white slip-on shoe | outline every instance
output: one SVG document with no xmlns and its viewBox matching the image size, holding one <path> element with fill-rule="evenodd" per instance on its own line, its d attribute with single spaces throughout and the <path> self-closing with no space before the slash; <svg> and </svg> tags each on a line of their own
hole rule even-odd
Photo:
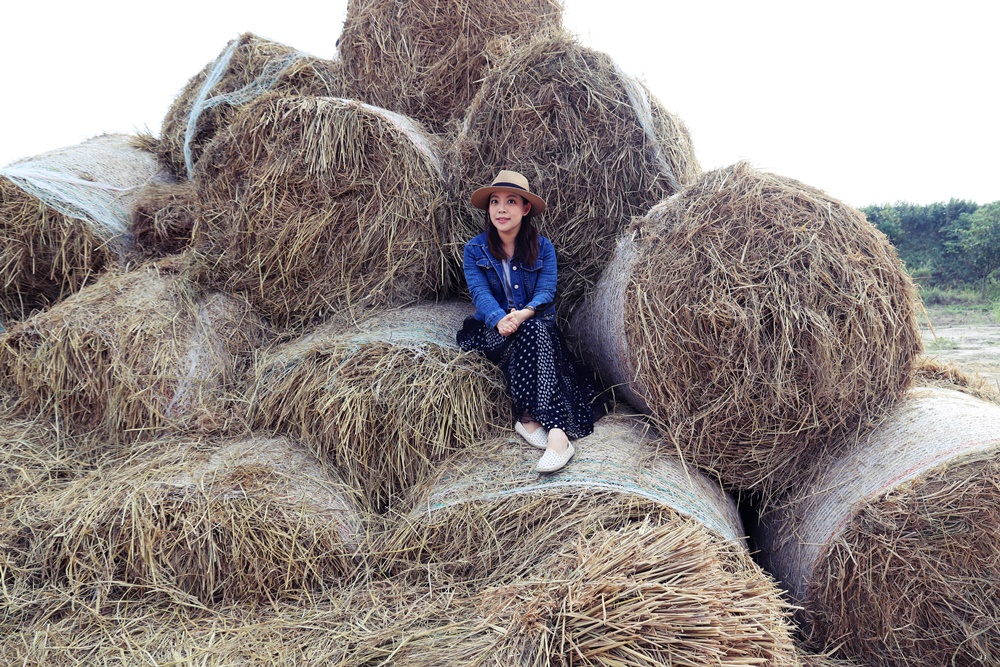
<svg viewBox="0 0 1000 667">
<path fill-rule="evenodd" d="M 568 448 L 562 453 L 558 453 L 551 449 L 547 449 L 535 467 L 535 471 L 541 473 L 549 473 L 557 471 L 563 468 L 572 458 L 575 454 L 575 449 L 572 443 L 569 443 Z"/>
<path fill-rule="evenodd" d="M 547 446 L 548 433 L 546 429 L 540 426 L 533 432 L 529 432 L 522 422 L 516 421 L 515 426 L 515 430 L 527 443 L 536 448 L 544 450 Z"/>
</svg>

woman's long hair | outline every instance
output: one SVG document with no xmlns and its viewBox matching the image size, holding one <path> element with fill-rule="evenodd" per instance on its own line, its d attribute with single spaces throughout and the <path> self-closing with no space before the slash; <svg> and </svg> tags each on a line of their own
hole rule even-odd
<svg viewBox="0 0 1000 667">
<path fill-rule="evenodd" d="M 538 233 L 533 224 L 533 211 L 529 211 L 522 219 L 520 228 L 515 241 L 515 249 L 514 256 L 525 266 L 533 266 L 537 259 L 539 250 Z M 506 258 L 502 241 L 496 228 L 492 223 L 488 209 L 485 214 L 485 224 L 489 251 L 494 258 L 501 260 Z"/>
</svg>

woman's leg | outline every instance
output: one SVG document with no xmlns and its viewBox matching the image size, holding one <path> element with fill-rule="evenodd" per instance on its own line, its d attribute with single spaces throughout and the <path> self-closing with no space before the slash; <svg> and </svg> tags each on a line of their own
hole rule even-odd
<svg viewBox="0 0 1000 667">
<path fill-rule="evenodd" d="M 549 431 L 549 446 L 558 453 L 566 452 L 571 437 L 581 437 L 592 432 L 592 391 L 589 395 L 577 385 L 576 372 L 566 354 L 555 325 L 538 320 L 530 319 L 522 324 L 503 356 L 501 363 L 517 413 L 528 413 Z"/>
</svg>

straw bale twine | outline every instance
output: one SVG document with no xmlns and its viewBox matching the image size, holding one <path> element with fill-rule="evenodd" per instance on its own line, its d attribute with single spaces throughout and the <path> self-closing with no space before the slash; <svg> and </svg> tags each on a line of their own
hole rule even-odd
<svg viewBox="0 0 1000 667">
<path fill-rule="evenodd" d="M 544 31 L 561 29 L 563 5 L 557 0 L 457 0 L 448 3 L 402 2 L 395 0 L 349 0 L 346 18 L 338 47 L 350 96 L 418 119 L 437 131 L 442 131 L 466 110 L 486 69 L 490 43 L 496 41 L 522 41 Z"/>
<path fill-rule="evenodd" d="M 859 212 L 802 183 L 739 164 L 708 173 L 697 183 L 652 209 L 620 242 L 599 284 L 573 318 L 570 330 L 607 385 L 614 385 L 627 402 L 651 415 L 689 461 L 716 473 L 727 487 L 758 491 L 766 499 L 796 483 L 800 461 L 811 458 L 835 436 L 880 416 L 905 391 L 920 344 L 915 318 L 915 294 L 909 278 L 889 241 Z"/>
<path fill-rule="evenodd" d="M 201 209 L 193 181 L 185 181 L 173 183 L 152 183 L 141 189 L 133 206 L 130 222 L 130 232 L 133 238 L 134 252 L 143 259 L 162 257 L 183 252 L 191 245 L 192 233 Z"/>
<path fill-rule="evenodd" d="M 77 145 L 62 148 L 14 162 L 0 169 L 0 233 L 5 241 L 0 248 L 0 318 L 22 319 L 82 287 L 106 268 L 119 266 L 131 246 L 127 231 L 130 208 L 139 189 L 147 183 L 166 179 L 144 140 L 130 135 L 115 134 L 95 137 Z"/>
<path fill-rule="evenodd" d="M 558 474 L 540 477 L 529 470 L 537 455 L 523 446 L 488 440 L 475 452 L 461 455 L 414 494 L 413 509 L 388 533 L 382 548 L 400 560 L 393 566 L 405 569 L 408 562 L 425 562 L 476 595 L 481 613 L 509 639 L 498 646 L 499 664 L 632 665 L 685 664 L 793 664 L 787 611 L 773 582 L 751 559 L 742 541 L 742 527 L 734 502 L 717 485 L 694 470 L 688 470 L 672 455 L 647 456 L 658 444 L 638 420 L 614 413 L 596 423 L 594 434 L 579 441 L 575 460 Z"/>
<path fill-rule="evenodd" d="M 438 231 L 444 191 L 435 141 L 406 118 L 353 100 L 269 95 L 250 104 L 234 119 L 228 132 L 212 143 L 203 156 L 195 179 L 203 212 L 194 233 L 194 245 L 205 257 L 205 280 L 246 297 L 281 326 L 297 325 L 347 306 L 403 305 L 443 290 L 443 255 Z"/>
<path fill-rule="evenodd" d="M 776 510 L 766 515 L 757 540 L 768 567 L 803 607 L 802 622 L 810 644 L 868 665 L 982 665 L 1000 662 L 1000 595 L 1000 497 L 996 482 L 1000 472 L 1000 406 L 956 390 L 939 387 L 920 387 L 912 389 L 886 420 L 832 461 L 817 461 L 810 483 L 786 496 Z"/>
<path fill-rule="evenodd" d="M 158 153 L 161 160 L 177 175 L 190 178 L 206 146 L 228 127 L 239 107 L 268 92 L 305 95 L 340 96 L 344 94 L 340 62 L 319 58 L 248 32 L 229 42 L 213 62 L 209 63 L 189 81 L 174 101 L 163 120 Z"/>
<path fill-rule="evenodd" d="M 414 485 L 448 454 L 510 429 L 511 414 L 504 381 L 499 369 L 477 353 L 461 352 L 454 336 L 474 307 L 464 302 L 447 302 L 387 311 L 359 323 L 344 325 L 328 323 L 261 356 L 256 366 L 249 393 L 250 421 L 255 427 L 286 432 L 308 444 L 314 452 L 365 491 L 373 507 L 383 508 L 393 495 Z"/>
<path fill-rule="evenodd" d="M 555 34 L 512 49 L 489 70 L 445 159 L 453 206 L 449 229 L 453 264 L 460 273 L 464 243 L 483 230 L 484 213 L 472 207 L 468 197 L 474 189 L 490 182 L 500 169 L 514 169 L 524 174 L 550 207 L 538 222 L 540 232 L 554 242 L 559 260 L 559 304 L 563 318 L 593 285 L 610 257 L 609 250 L 633 216 L 643 215 L 651 206 L 696 177 L 700 171 L 687 128 L 638 82 L 622 72 L 608 55 L 584 47 L 567 34 Z"/>
<path fill-rule="evenodd" d="M 13 327 L 0 342 L 0 366 L 18 388 L 21 412 L 35 411 L 58 420 L 62 427 L 81 434 L 96 429 L 106 440 L 119 444 L 152 437 L 164 430 L 223 427 L 226 417 L 222 396 L 227 383 L 234 381 L 237 362 L 262 342 L 265 328 L 245 303 L 220 293 L 205 293 L 183 275 L 187 260 L 173 257 L 123 274 L 111 273 L 54 306 Z"/>
<path fill-rule="evenodd" d="M 128 596 L 129 591 L 160 591 L 178 601 L 190 594 L 204 603 L 297 595 L 305 589 L 324 586 L 351 573 L 362 526 L 354 491 L 328 474 L 304 447 L 290 440 L 253 437 L 240 440 L 204 440 L 173 438 L 156 441 L 131 455 L 112 458 L 90 474 L 36 499 L 35 511 L 15 514 L 28 581 L 37 586 L 52 584 L 85 592 L 99 600 Z"/>
</svg>

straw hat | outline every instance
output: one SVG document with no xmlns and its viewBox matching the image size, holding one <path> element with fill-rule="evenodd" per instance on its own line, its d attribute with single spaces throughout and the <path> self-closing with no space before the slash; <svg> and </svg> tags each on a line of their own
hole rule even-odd
<svg viewBox="0 0 1000 667">
<path fill-rule="evenodd" d="M 473 205 L 477 208 L 488 211 L 490 194 L 498 190 L 508 190 L 516 192 L 530 202 L 532 206 L 532 213 L 541 214 L 546 208 L 546 204 L 543 199 L 530 192 L 529 183 L 523 175 L 515 171 L 501 170 L 489 186 L 482 187 L 474 191 L 470 198 Z"/>
</svg>

